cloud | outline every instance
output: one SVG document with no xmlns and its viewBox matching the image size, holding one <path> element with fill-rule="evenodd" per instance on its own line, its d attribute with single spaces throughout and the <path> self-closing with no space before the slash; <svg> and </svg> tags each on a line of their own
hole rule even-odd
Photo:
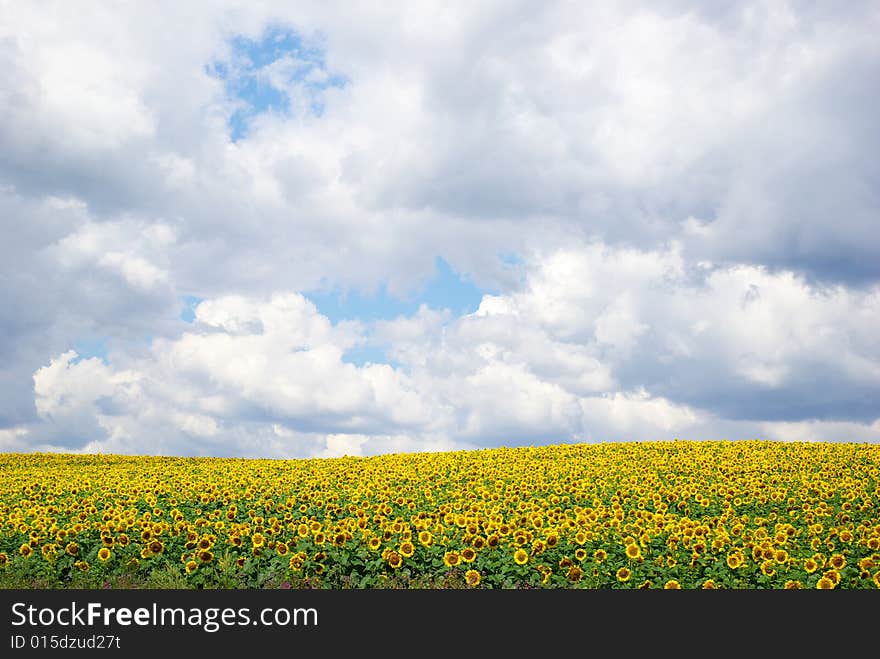
<svg viewBox="0 0 880 659">
<path fill-rule="evenodd" d="M 163 8 L 6 4 L 0 12 L 0 220 L 5 235 L 0 247 L 0 440 L 13 446 L 315 455 L 334 450 L 370 452 L 380 447 L 461 446 L 674 432 L 819 433 L 826 427 L 872 438 L 879 363 L 875 340 L 880 256 L 876 105 L 880 91 L 880 16 L 873 4 L 630 2 L 604 8 L 552 2 L 536 8 L 519 4 L 340 6 L 306 3 L 290 8 L 233 1 Z M 317 292 L 383 292 L 412 302 L 433 275 L 438 256 L 483 296 L 478 312 L 426 308 L 401 318 L 334 324 L 306 301 Z M 204 298 L 194 325 L 180 320 L 181 298 Z M 70 353 L 85 338 L 107 345 L 100 360 Z M 345 360 L 360 348 L 390 360 L 357 367 Z"/>
<path fill-rule="evenodd" d="M 284 292 L 265 297 L 228 296 L 199 302 L 192 327 L 176 337 L 154 340 L 148 355 L 109 365 L 96 358 L 74 362 L 75 352 L 66 352 L 34 375 L 38 414 L 55 432 L 45 436 L 57 442 L 57 432 L 69 427 L 84 429 L 95 439 L 85 446 L 141 451 L 160 435 L 166 451 L 187 453 L 255 451 L 277 455 L 367 454 L 381 450 L 419 450 L 577 441 L 632 441 L 675 436 L 821 438 L 823 433 L 878 439 L 876 409 L 870 405 L 880 390 L 880 367 L 872 330 L 880 320 L 880 291 L 854 292 L 844 288 L 816 289 L 792 273 L 775 274 L 754 266 L 718 267 L 696 274 L 677 248 L 655 253 L 588 243 L 533 257 L 522 289 L 505 295 L 485 296 L 477 312 L 459 317 L 423 306 L 416 314 L 386 321 L 330 323 L 304 296 Z M 397 365 L 346 363 L 342 356 L 364 343 L 381 346 Z"/>
</svg>

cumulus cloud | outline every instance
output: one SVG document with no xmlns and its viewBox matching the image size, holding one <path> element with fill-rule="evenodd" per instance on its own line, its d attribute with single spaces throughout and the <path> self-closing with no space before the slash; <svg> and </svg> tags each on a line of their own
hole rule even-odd
<svg viewBox="0 0 880 659">
<path fill-rule="evenodd" d="M 880 16 L 874 4 L 631 2 L 599 7 L 567 3 L 391 4 L 373 7 L 304 2 L 292 8 L 229 0 L 162 7 L 14 3 L 0 8 L 0 216 L 5 237 L 0 243 L 0 446 L 238 454 L 303 455 L 541 441 L 726 433 L 786 438 L 829 431 L 876 439 L 878 291 L 880 254 L 876 107 L 880 90 Z M 438 255 L 485 292 L 479 311 L 465 316 L 426 307 L 410 317 L 334 325 L 303 297 L 318 290 L 414 292 L 431 276 Z M 363 346 L 381 347 L 389 362 L 355 365 L 347 355 Z M 184 295 L 203 299 L 192 325 L 179 318 Z M 107 354 L 89 355 L 75 347 L 86 337 L 100 337 Z"/>
<path fill-rule="evenodd" d="M 154 341 L 149 355 L 112 368 L 97 359 L 73 361 L 74 353 L 66 352 L 34 375 L 38 414 L 52 426 L 86 428 L 97 439 L 87 445 L 141 451 L 160 435 L 169 451 L 255 451 L 277 455 L 318 455 L 575 441 L 631 441 L 677 436 L 734 436 L 835 440 L 846 430 L 854 438 L 878 439 L 876 411 L 870 404 L 880 390 L 880 356 L 871 330 L 880 322 L 880 291 L 854 293 L 843 288 L 817 290 L 791 273 L 774 274 L 749 265 L 692 273 L 677 250 L 650 253 L 589 244 L 534 258 L 523 289 L 506 295 L 485 296 L 477 312 L 460 317 L 423 307 L 416 315 L 371 324 L 344 322 L 334 325 L 300 294 L 280 293 L 264 298 L 229 296 L 201 302 L 196 309 L 194 327 L 178 337 Z M 396 365 L 346 363 L 345 353 L 364 342 L 382 345 Z"/>
</svg>

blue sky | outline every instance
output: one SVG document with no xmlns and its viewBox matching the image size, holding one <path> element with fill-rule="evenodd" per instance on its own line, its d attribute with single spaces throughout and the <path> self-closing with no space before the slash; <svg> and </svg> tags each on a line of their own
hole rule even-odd
<svg viewBox="0 0 880 659">
<path fill-rule="evenodd" d="M 423 304 L 435 310 L 449 310 L 457 317 L 475 312 L 478 308 L 483 295 L 494 291 L 483 290 L 454 271 L 442 257 L 436 256 L 434 275 L 415 291 L 405 295 L 395 295 L 389 292 L 386 283 L 381 281 L 373 292 L 364 292 L 353 290 L 335 290 L 327 292 L 308 293 L 307 297 L 316 305 L 319 311 L 334 323 L 344 320 L 391 320 L 403 316 L 412 316 Z"/>
<path fill-rule="evenodd" d="M 734 438 L 878 442 L 880 385 L 880 251 L 876 106 L 880 93 L 879 16 L 870 3 L 738 3 L 718 12 L 697 1 L 602 7 L 553 2 L 534 7 L 384 5 L 259 6 L 238 0 L 223 0 L 208 8 L 131 6 L 82 12 L 78 6 L 17 3 L 0 8 L 0 153 L 0 282 L 0 451 L 63 451 L 300 457 L 462 449 L 531 443 Z"/>
<path fill-rule="evenodd" d="M 223 80 L 227 92 L 236 102 L 229 120 L 230 137 L 234 142 L 246 137 L 251 119 L 263 113 L 274 113 L 290 117 L 292 110 L 286 84 L 303 91 L 309 100 L 307 111 L 318 117 L 324 112 L 324 105 L 321 99 L 321 91 L 333 87 L 342 87 L 346 82 L 345 77 L 327 72 L 322 49 L 317 44 L 309 44 L 294 30 L 274 25 L 267 27 L 259 38 L 236 36 L 229 41 L 230 57 L 226 60 L 217 60 L 207 67 L 209 74 Z M 286 59 L 294 60 L 295 64 L 277 83 L 265 76 L 270 66 Z"/>
</svg>

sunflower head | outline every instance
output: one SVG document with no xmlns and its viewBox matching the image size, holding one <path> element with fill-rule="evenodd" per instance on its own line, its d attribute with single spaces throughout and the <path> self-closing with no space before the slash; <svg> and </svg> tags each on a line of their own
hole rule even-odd
<svg viewBox="0 0 880 659">
<path fill-rule="evenodd" d="M 460 555 L 455 550 L 445 552 L 443 559 L 444 564 L 448 567 L 454 567 L 460 563 Z"/>
<path fill-rule="evenodd" d="M 833 581 L 824 576 L 819 579 L 816 585 L 816 589 L 834 589 L 835 585 Z"/>
</svg>

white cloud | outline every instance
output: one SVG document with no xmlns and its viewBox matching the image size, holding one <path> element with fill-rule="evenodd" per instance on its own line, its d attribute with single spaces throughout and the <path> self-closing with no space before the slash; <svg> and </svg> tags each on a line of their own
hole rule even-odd
<svg viewBox="0 0 880 659">
<path fill-rule="evenodd" d="M 73 363 L 74 353 L 64 353 L 34 375 L 37 407 L 43 418 L 60 427 L 74 422 L 98 435 L 85 450 L 139 450 L 161 435 L 163 450 L 183 453 L 257 451 L 262 454 L 309 456 L 564 441 L 625 441 L 733 433 L 786 438 L 852 431 L 854 437 L 876 438 L 878 420 L 840 422 L 826 415 L 824 400 L 868 398 L 880 382 L 870 329 L 880 318 L 880 297 L 876 291 L 856 295 L 842 288 L 818 291 L 790 274 L 771 274 L 757 267 L 719 268 L 692 282 L 677 251 L 645 253 L 590 244 L 567 248 L 526 264 L 530 274 L 521 291 L 485 298 L 477 312 L 458 318 L 423 307 L 415 316 L 374 323 L 367 337 L 365 325 L 346 323 L 334 325 L 300 294 L 280 293 L 261 298 L 229 296 L 199 303 L 194 326 L 177 337 L 154 341 L 150 354 L 109 366 L 96 358 Z M 371 364 L 360 367 L 342 361 L 345 352 L 366 340 L 384 346 L 401 367 Z M 765 398 L 799 399 L 802 421 L 777 420 L 760 409 L 753 417 L 755 389 Z M 835 395 L 803 377 L 804 369 L 824 372 L 839 388 Z M 622 292 L 629 317 L 619 341 L 608 318 L 618 318 Z"/>
<path fill-rule="evenodd" d="M 28 446 L 68 444 L 101 448 L 320 454 L 324 451 L 495 443 L 511 437 L 668 434 L 676 423 L 695 431 L 811 432 L 848 423 L 870 437 L 880 370 L 876 340 L 880 244 L 876 229 L 879 131 L 872 111 L 880 97 L 880 16 L 869 2 L 842 5 L 735 3 L 724 8 L 680 1 L 599 6 L 549 2 L 537 10 L 509 3 L 391 4 L 380 8 L 299 3 L 295 8 L 232 1 L 169 7 L 7 3 L 0 11 L 0 215 L 5 239 L 0 247 L 0 387 L 0 437 Z M 470 317 L 457 318 L 428 309 L 390 323 L 333 325 L 297 294 L 321 287 L 371 290 L 381 281 L 393 295 L 412 291 L 431 273 L 437 255 L 493 292 Z M 258 74 L 292 98 L 293 111 L 256 115 L 244 140 L 230 142 L 228 120 L 241 103 L 210 67 L 217 62 L 236 63 L 235 36 L 259 40 L 268 26 L 295 31 L 322 52 L 322 64 L 308 65 L 291 52 Z M 347 349 L 379 342 L 396 364 L 357 367 L 343 360 Z M 311 84 L 342 75 L 348 83 L 320 91 L 321 117 L 302 109 L 313 98 L 291 79 L 304 72 Z M 68 357 L 83 335 L 107 339 L 110 363 Z M 206 298 L 192 326 L 178 319 L 181 294 Z M 512 268 L 500 255 L 516 255 L 523 263 Z"/>
</svg>

